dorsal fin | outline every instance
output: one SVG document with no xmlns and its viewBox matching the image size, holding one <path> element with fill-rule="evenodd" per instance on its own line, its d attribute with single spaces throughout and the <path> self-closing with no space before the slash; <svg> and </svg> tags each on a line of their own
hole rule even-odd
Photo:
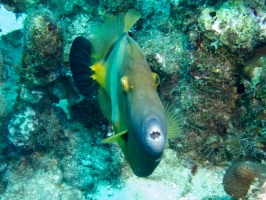
<svg viewBox="0 0 266 200">
<path fill-rule="evenodd" d="M 92 53 L 92 57 L 97 61 L 103 59 L 106 55 L 113 44 L 120 36 L 123 32 L 124 28 L 124 15 L 119 14 L 121 15 L 115 16 L 113 16 L 106 21 L 96 32 L 92 41 L 93 50 Z"/>
<path fill-rule="evenodd" d="M 110 17 L 95 33 L 92 42 L 93 49 L 92 50 L 92 56 L 95 60 L 96 62 L 104 58 L 108 53 L 110 49 L 115 42 L 124 32 L 128 32 L 131 27 L 136 23 L 141 16 L 140 12 L 139 12 L 135 10 L 129 10 L 126 14 L 122 14 L 115 16 Z"/>
<path fill-rule="evenodd" d="M 165 103 L 163 103 L 167 120 L 167 139 L 173 139 L 177 138 L 178 135 L 180 135 L 182 128 L 182 120 L 180 112 L 175 108 L 172 104 L 164 102 Z"/>
<path fill-rule="evenodd" d="M 136 10 L 132 9 L 130 10 L 126 13 L 125 20 L 124 32 L 128 32 L 133 25 L 140 19 L 141 15 L 141 13 Z"/>
</svg>

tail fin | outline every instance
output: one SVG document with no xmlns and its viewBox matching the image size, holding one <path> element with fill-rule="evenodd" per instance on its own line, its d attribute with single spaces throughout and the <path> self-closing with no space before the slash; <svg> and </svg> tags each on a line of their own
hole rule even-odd
<svg viewBox="0 0 266 200">
<path fill-rule="evenodd" d="M 85 38 L 81 36 L 78 36 L 73 42 L 70 51 L 69 59 L 70 63 L 71 72 L 72 72 L 75 84 L 81 94 L 86 97 L 89 97 L 95 94 L 97 86 L 97 83 L 92 80 L 91 78 L 92 72 L 90 68 L 89 67 L 91 64 L 91 45 L 90 41 Z"/>
</svg>

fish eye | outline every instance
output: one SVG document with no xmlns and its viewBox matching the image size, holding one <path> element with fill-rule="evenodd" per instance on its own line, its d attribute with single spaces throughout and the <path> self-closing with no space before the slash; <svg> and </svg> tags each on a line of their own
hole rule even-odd
<svg viewBox="0 0 266 200">
<path fill-rule="evenodd" d="M 158 88 L 156 87 L 158 86 L 160 82 L 160 78 L 156 73 L 152 73 L 153 80 L 154 80 L 153 84 L 154 88 Z"/>
<path fill-rule="evenodd" d="M 127 76 L 123 76 L 120 81 L 121 83 L 122 89 L 127 92 L 128 92 L 129 88 L 128 77 Z"/>
<path fill-rule="evenodd" d="M 154 140 L 159 140 L 161 136 L 161 133 L 158 131 L 152 131 L 150 134 L 150 138 Z"/>
</svg>

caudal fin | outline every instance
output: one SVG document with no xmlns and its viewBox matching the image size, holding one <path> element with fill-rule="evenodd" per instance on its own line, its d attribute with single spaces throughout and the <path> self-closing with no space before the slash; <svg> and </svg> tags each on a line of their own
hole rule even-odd
<svg viewBox="0 0 266 200">
<path fill-rule="evenodd" d="M 92 71 L 89 67 L 91 64 L 91 50 L 92 46 L 89 40 L 81 36 L 80 36 L 76 38 L 75 38 L 71 46 L 69 58 L 71 71 L 72 72 L 75 84 L 81 94 L 86 97 L 90 97 L 95 94 L 95 92 L 97 88 L 97 83 L 95 82 L 91 79 Z"/>
</svg>

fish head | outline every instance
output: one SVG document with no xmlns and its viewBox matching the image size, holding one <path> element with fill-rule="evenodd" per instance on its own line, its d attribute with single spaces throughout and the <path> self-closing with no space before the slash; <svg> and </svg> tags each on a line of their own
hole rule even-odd
<svg viewBox="0 0 266 200">
<path fill-rule="evenodd" d="M 126 145 L 126 149 L 127 153 L 125 153 L 127 159 L 135 175 L 142 177 L 149 176 L 155 169 L 158 165 L 162 157 L 166 141 L 166 118 L 163 106 L 155 88 L 155 84 L 156 76 L 155 78 L 149 68 L 140 67 L 146 70 L 134 71 L 134 76 L 128 76 L 128 83 L 127 88 L 129 88 L 126 94 L 126 103 L 128 119 L 128 131 Z M 135 66 L 134 70 L 138 68 Z"/>
</svg>

